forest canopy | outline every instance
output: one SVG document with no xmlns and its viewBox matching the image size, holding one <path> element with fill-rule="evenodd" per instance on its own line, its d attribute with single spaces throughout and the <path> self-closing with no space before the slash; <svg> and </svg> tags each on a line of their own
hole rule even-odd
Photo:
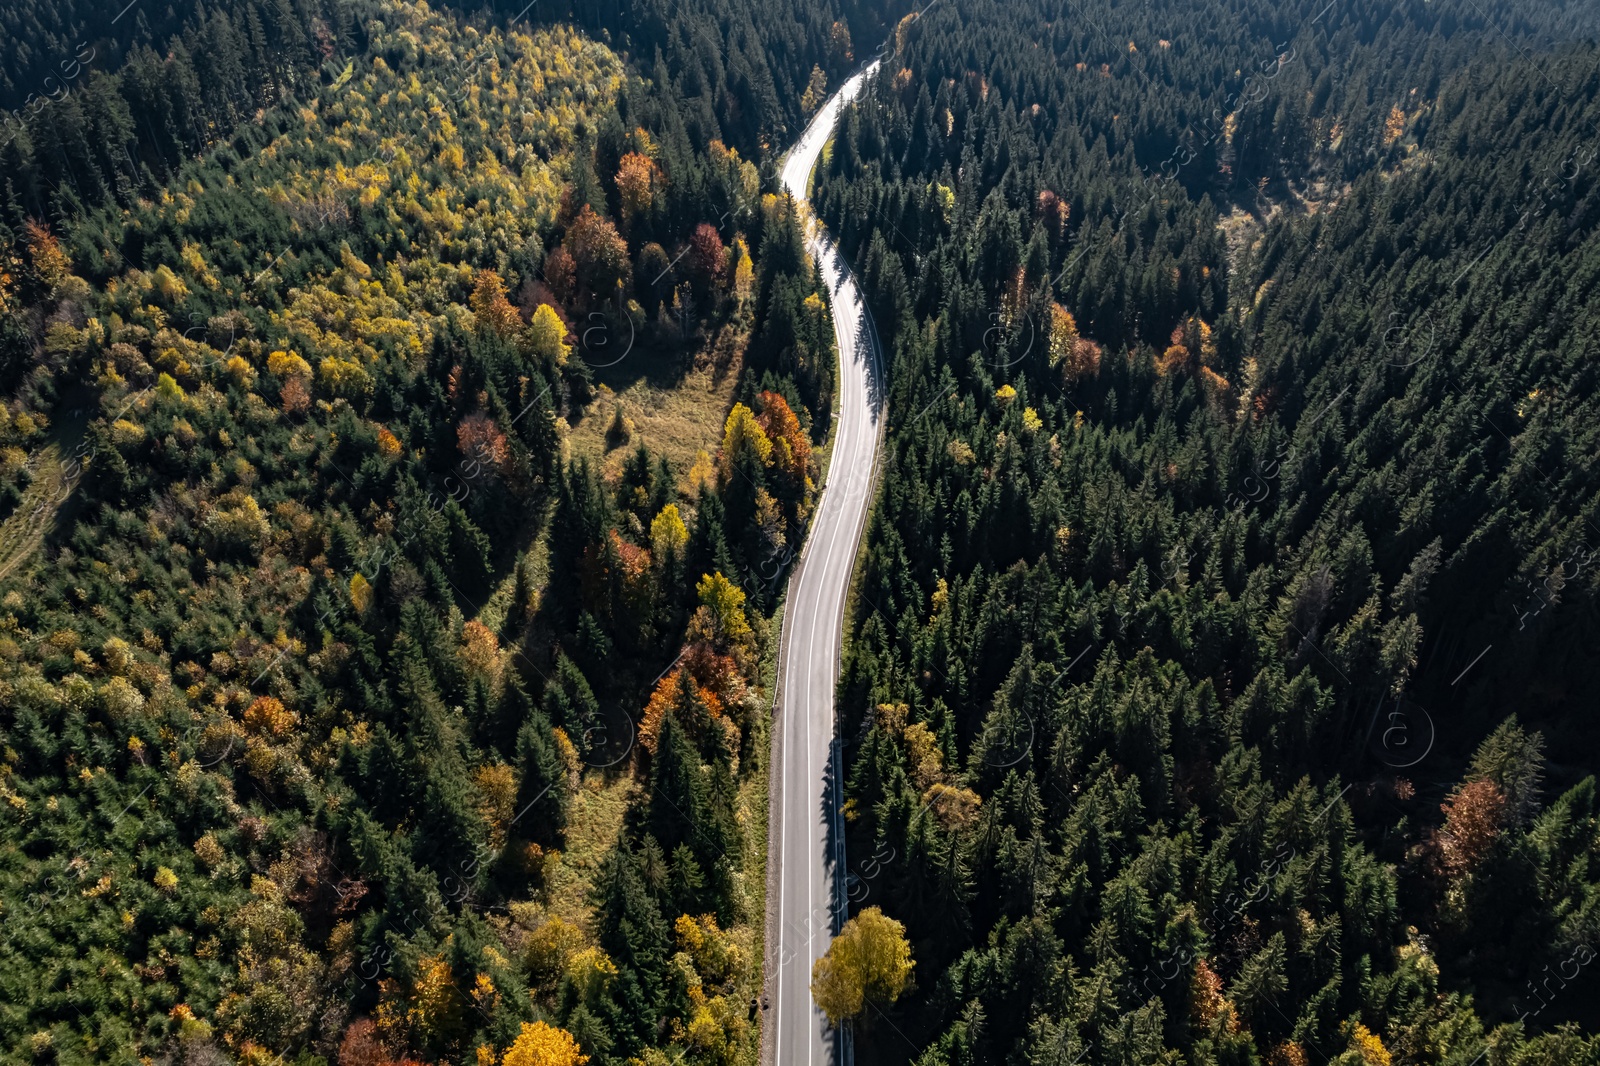
<svg viewBox="0 0 1600 1066">
<path fill-rule="evenodd" d="M 838 398 L 832 309 L 776 164 L 827 94 L 871 56 L 882 62 L 823 154 L 812 203 L 858 274 L 887 356 L 881 469 L 848 613 L 838 703 L 848 919 L 812 972 L 811 995 L 866 1064 L 1524 1066 L 1600 1061 L 1600 851 L 1596 338 L 1600 336 L 1600 22 L 1576 0 L 944 2 L 913 9 L 876 0 L 658 0 L 437 6 L 414 0 L 236 0 L 111 10 L 67 0 L 0 10 L 0 678 L 0 1044 L 8 1061 L 339 1066 L 743 1066 L 761 1060 L 771 732 L 784 587 L 820 503 Z"/>
<path fill-rule="evenodd" d="M 768 142 L 804 116 L 798 93 L 851 63 L 848 25 L 819 5 L 747 16 L 739 47 L 790 61 L 764 95 L 732 98 L 722 66 L 690 70 L 688 44 L 545 13 L 535 22 L 405 2 L 334 5 L 239 2 L 196 15 L 132 13 L 88 42 L 71 90 L 23 106 L 7 127 L 0 227 L 0 870 L 0 1042 L 9 1061 L 563 1064 L 755 1061 L 759 1033 L 745 1006 L 759 990 L 767 733 L 775 606 L 815 503 L 833 388 L 833 332 L 792 200 L 777 193 Z M 7 93 L 95 21 L 73 6 L 21 15 Z M 700 41 L 722 33 L 711 4 L 684 26 Z M 671 416 L 632 409 L 641 382 Z"/>
<path fill-rule="evenodd" d="M 869 532 L 841 693 L 851 908 L 904 922 L 916 987 L 855 1023 L 856 1055 L 871 1062 L 1550 1063 L 1594 1060 L 1598 820 L 1594 802 L 1597 473 L 1593 460 L 1600 85 L 1589 17 L 1579 7 L 1525 4 L 1061 5 L 974 0 L 906 18 L 863 103 L 850 112 L 817 180 L 816 203 L 863 278 L 891 361 L 884 483 Z"/>
</svg>

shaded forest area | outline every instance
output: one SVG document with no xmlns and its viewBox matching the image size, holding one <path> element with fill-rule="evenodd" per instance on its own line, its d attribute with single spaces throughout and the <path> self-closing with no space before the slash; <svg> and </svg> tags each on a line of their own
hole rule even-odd
<svg viewBox="0 0 1600 1066">
<path fill-rule="evenodd" d="M 1595 780 L 1597 475 L 1595 456 L 1600 89 L 1590 13 L 1573 4 L 1067 5 L 973 1 L 906 18 L 872 91 L 852 110 L 817 182 L 816 204 L 859 268 L 892 359 L 888 450 L 842 685 L 851 902 L 904 923 L 914 965 L 909 992 L 860 1003 L 853 1025 L 863 1062 L 1556 1063 L 1596 1061 L 1600 829 Z"/>
</svg>

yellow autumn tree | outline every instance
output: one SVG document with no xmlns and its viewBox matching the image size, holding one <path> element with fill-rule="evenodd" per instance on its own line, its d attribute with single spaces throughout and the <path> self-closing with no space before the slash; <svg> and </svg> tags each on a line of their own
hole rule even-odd
<svg viewBox="0 0 1600 1066">
<path fill-rule="evenodd" d="M 738 976 L 743 968 L 743 954 L 731 935 L 720 928 L 713 914 L 702 914 L 697 918 L 684 913 L 674 922 L 674 933 L 679 950 L 689 955 L 699 976 L 706 981 L 720 985 Z"/>
<path fill-rule="evenodd" d="M 745 241 L 740 237 L 734 241 L 734 257 L 735 261 L 733 291 L 735 297 L 741 307 L 748 303 L 754 293 L 754 265 Z"/>
<path fill-rule="evenodd" d="M 565 972 L 569 959 L 584 947 L 584 938 L 581 930 L 557 917 L 550 917 L 529 936 L 524 952 L 524 960 L 535 983 L 552 982 Z"/>
<path fill-rule="evenodd" d="M 464 624 L 459 652 L 460 661 L 470 676 L 483 680 L 489 684 L 492 690 L 498 692 L 503 679 L 503 664 L 498 638 L 492 630 L 475 619 Z"/>
<path fill-rule="evenodd" d="M 582 1066 L 590 1057 L 582 1053 L 578 1044 L 568 1031 L 540 1022 L 523 1023 L 519 1035 L 503 1057 L 501 1066 Z"/>
<path fill-rule="evenodd" d="M 413 984 L 405 1019 L 412 1031 L 432 1038 L 456 1032 L 462 1024 L 464 1002 L 453 976 L 450 964 L 442 953 L 421 959 Z"/>
<path fill-rule="evenodd" d="M 478 811 L 490 828 L 490 839 L 493 847 L 503 847 L 507 829 L 514 815 L 516 794 L 516 780 L 511 767 L 503 763 L 496 762 L 482 765 L 475 769 L 472 776 L 473 783 L 478 793 Z"/>
<path fill-rule="evenodd" d="M 760 425 L 753 411 L 742 403 L 736 403 L 726 419 L 722 450 L 722 456 L 729 469 L 746 450 L 753 451 L 764 466 L 769 462 L 772 450 L 772 442 Z"/>
<path fill-rule="evenodd" d="M 681 558 L 688 539 L 688 531 L 676 504 L 668 503 L 651 523 L 650 534 L 654 557 L 658 563 L 663 562 L 669 554 Z"/>
<path fill-rule="evenodd" d="M 688 483 L 693 486 L 697 494 L 701 487 L 709 483 L 715 475 L 715 467 L 710 457 L 706 451 L 702 450 L 698 452 L 687 476 Z"/>
<path fill-rule="evenodd" d="M 717 636 L 731 643 L 739 643 L 751 637 L 751 630 L 743 608 L 746 597 L 745 592 L 719 572 L 704 575 L 696 588 L 701 604 L 709 610 L 715 622 Z"/>
<path fill-rule="evenodd" d="M 1058 303 L 1051 303 L 1048 348 L 1048 362 L 1053 367 L 1063 365 L 1071 356 L 1073 347 L 1079 336 L 1075 319 L 1067 309 Z"/>
<path fill-rule="evenodd" d="M 358 571 L 352 577 L 349 584 L 349 591 L 352 603 L 358 613 L 365 613 L 370 605 L 373 593 L 371 583 Z"/>
<path fill-rule="evenodd" d="M 879 907 L 873 906 L 866 909 L 846 923 L 825 954 L 813 966 L 811 989 L 814 998 L 835 1025 L 861 1014 L 868 1003 L 881 1007 L 892 1004 L 908 987 L 914 964 L 903 924 L 884 915 Z"/>
<path fill-rule="evenodd" d="M 313 371 L 308 362 L 296 352 L 278 350 L 269 354 L 267 364 L 269 373 L 280 378 L 311 378 Z"/>
<path fill-rule="evenodd" d="M 566 340 L 568 329 L 555 309 L 547 303 L 541 303 L 534 312 L 528 330 L 529 347 L 534 355 L 553 360 L 557 366 L 564 366 L 569 358 L 571 346 Z"/>
<path fill-rule="evenodd" d="M 1354 1027 L 1350 1040 L 1350 1049 L 1357 1052 L 1366 1066 L 1391 1066 L 1392 1060 L 1391 1054 L 1387 1049 L 1378 1035 L 1373 1033 L 1358 1022 Z"/>
<path fill-rule="evenodd" d="M 1404 131 L 1406 123 L 1406 113 L 1396 104 L 1391 109 L 1386 119 L 1383 142 L 1386 148 L 1400 138 Z"/>
<path fill-rule="evenodd" d="M 814 65 L 805 91 L 802 97 L 802 108 L 807 115 L 816 111 L 827 97 L 827 78 L 825 73 L 819 66 Z"/>
<path fill-rule="evenodd" d="M 357 362 L 329 356 L 318 363 L 318 378 L 321 385 L 334 396 L 349 399 L 355 399 L 371 391 L 375 382 L 363 366 Z"/>
</svg>

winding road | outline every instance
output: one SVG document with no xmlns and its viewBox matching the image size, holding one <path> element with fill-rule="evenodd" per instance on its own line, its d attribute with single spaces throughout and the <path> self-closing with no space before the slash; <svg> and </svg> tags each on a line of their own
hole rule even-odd
<svg viewBox="0 0 1600 1066">
<path fill-rule="evenodd" d="M 848 265 L 820 221 L 808 221 L 807 245 L 829 288 L 839 354 L 837 434 L 822 495 L 786 600 L 778 683 L 777 724 L 774 734 L 766 983 L 770 1009 L 765 1022 L 763 1061 L 780 1066 L 820 1066 L 847 1061 L 848 1052 L 809 992 L 812 968 L 845 918 L 844 851 L 840 816 L 841 768 L 834 709 L 846 599 L 870 501 L 883 407 L 881 357 L 875 328 Z M 842 111 L 879 65 L 876 59 L 855 73 L 821 108 L 787 157 L 781 178 L 784 188 L 805 203 L 810 175 Z"/>
</svg>

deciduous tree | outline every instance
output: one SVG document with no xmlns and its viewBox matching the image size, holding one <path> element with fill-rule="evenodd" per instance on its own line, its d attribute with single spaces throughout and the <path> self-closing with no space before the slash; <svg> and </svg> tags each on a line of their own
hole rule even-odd
<svg viewBox="0 0 1600 1066">
<path fill-rule="evenodd" d="M 903 924 L 884 915 L 878 906 L 866 907 L 846 923 L 823 956 L 814 963 L 811 988 L 814 999 L 835 1025 L 860 1016 L 869 1004 L 881 1009 L 893 1004 L 908 987 L 914 965 Z"/>
</svg>

